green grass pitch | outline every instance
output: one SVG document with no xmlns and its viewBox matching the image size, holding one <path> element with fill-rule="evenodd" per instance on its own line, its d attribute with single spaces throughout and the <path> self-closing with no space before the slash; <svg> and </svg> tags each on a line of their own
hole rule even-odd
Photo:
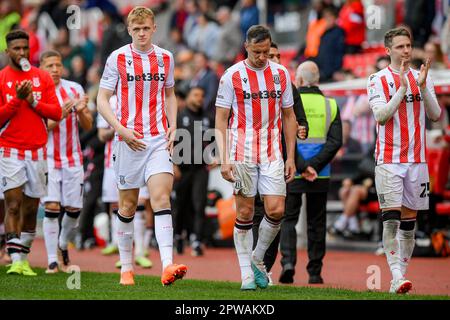
<svg viewBox="0 0 450 320">
<path fill-rule="evenodd" d="M 343 289 L 282 286 L 278 285 L 270 287 L 264 290 L 245 292 L 240 292 L 240 283 L 236 282 L 206 281 L 186 279 L 176 282 L 173 286 L 165 287 L 161 285 L 159 277 L 136 275 L 135 279 L 136 285 L 131 287 L 123 287 L 119 285 L 119 273 L 104 273 L 82 272 L 80 276 L 80 289 L 68 289 L 67 282 L 74 284 L 73 278 L 68 278 L 74 275 L 61 273 L 46 276 L 44 269 L 34 268 L 39 276 L 33 277 L 7 275 L 5 266 L 0 266 L 0 299 L 30 299 L 91 300 L 95 299 L 108 300 L 124 299 L 141 300 L 268 300 L 385 300 L 445 299 L 450 300 L 450 296 L 412 295 L 395 295 L 382 292 L 359 292 Z"/>
</svg>

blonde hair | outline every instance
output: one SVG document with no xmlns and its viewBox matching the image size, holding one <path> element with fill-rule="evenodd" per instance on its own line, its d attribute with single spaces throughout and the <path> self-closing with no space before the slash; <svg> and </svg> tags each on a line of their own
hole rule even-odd
<svg viewBox="0 0 450 320">
<path fill-rule="evenodd" d="M 154 23 L 154 14 L 152 10 L 143 6 L 135 6 L 128 15 L 127 18 L 127 24 L 128 26 L 132 23 L 136 21 L 142 21 L 148 18 L 150 18 Z"/>
</svg>

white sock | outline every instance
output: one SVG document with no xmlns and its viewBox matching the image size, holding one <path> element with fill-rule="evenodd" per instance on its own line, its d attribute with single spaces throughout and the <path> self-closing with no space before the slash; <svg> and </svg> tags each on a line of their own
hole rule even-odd
<svg viewBox="0 0 450 320">
<path fill-rule="evenodd" d="M 266 216 L 265 215 L 261 222 L 259 227 L 259 231 L 258 240 L 254 251 L 253 252 L 253 259 L 257 262 L 262 262 L 266 251 L 280 230 L 281 226 L 281 220 L 275 221 Z"/>
<path fill-rule="evenodd" d="M 398 232 L 398 238 L 400 249 L 400 259 L 401 271 L 404 277 L 405 276 L 409 262 L 411 258 L 414 249 L 415 243 L 415 228 L 414 230 L 415 223 L 415 219 L 411 220 L 403 220 L 400 225 L 400 228 Z M 408 230 L 403 230 L 403 227 L 405 227 L 405 224 L 413 224 L 405 228 Z M 412 226 L 412 231 L 411 229 Z"/>
<path fill-rule="evenodd" d="M 145 248 L 144 242 L 145 236 L 144 238 L 145 232 L 145 212 L 143 211 L 136 211 L 134 222 L 134 245 L 135 243 L 134 249 L 135 257 L 142 257 L 144 256 Z"/>
<path fill-rule="evenodd" d="M 13 238 L 7 241 L 7 249 L 13 263 L 20 261 L 21 261 L 21 253 L 19 252 L 12 252 L 11 253 L 12 249 L 8 249 L 8 246 L 14 247 L 16 251 L 18 246 L 20 249 L 22 245 L 20 239 L 18 238 Z M 18 245 L 17 248 L 15 245 Z"/>
<path fill-rule="evenodd" d="M 117 241 L 117 214 L 115 213 L 113 213 L 110 219 L 111 219 L 111 243 L 109 244 L 117 246 L 118 242 Z"/>
<path fill-rule="evenodd" d="M 233 234 L 235 246 L 238 258 L 241 274 L 241 279 L 243 280 L 249 277 L 254 277 L 253 272 L 251 266 L 251 257 L 253 244 L 252 221 L 248 222 L 244 222 L 236 220 Z"/>
<path fill-rule="evenodd" d="M 35 232 L 21 232 L 20 239 L 21 244 L 26 247 L 30 250 L 36 234 Z M 27 260 L 28 253 L 21 253 L 20 255 L 21 257 L 22 262 L 23 261 Z"/>
<path fill-rule="evenodd" d="M 58 218 L 54 218 L 44 217 L 43 222 L 43 228 L 45 244 L 48 258 L 48 262 L 49 266 L 52 262 L 58 262 L 57 253 L 58 240 L 59 230 L 59 223 Z"/>
<path fill-rule="evenodd" d="M 150 247 L 150 242 L 152 238 L 153 234 L 153 229 L 151 228 L 147 228 L 145 229 L 144 238 L 144 244 L 145 250 L 148 250 Z"/>
<path fill-rule="evenodd" d="M 383 235 L 382 233 L 383 245 L 384 251 L 394 280 L 398 280 L 403 278 L 403 275 L 401 271 L 400 260 L 400 253 L 399 242 L 396 236 L 400 225 L 400 221 L 398 220 L 391 219 L 389 220 L 383 221 Z"/>
<path fill-rule="evenodd" d="M 173 263 L 173 231 L 171 209 L 165 209 L 157 211 L 154 216 L 155 222 L 155 234 L 158 244 L 163 270 L 169 265 Z"/>
<path fill-rule="evenodd" d="M 360 232 L 360 229 L 359 222 L 356 216 L 351 216 L 348 220 L 348 227 L 350 231 L 358 233 Z"/>
<path fill-rule="evenodd" d="M 334 223 L 334 227 L 340 231 L 343 231 L 346 227 L 348 222 L 348 218 L 345 214 L 341 214 L 338 218 Z"/>
<path fill-rule="evenodd" d="M 121 264 L 121 272 L 133 271 L 133 262 L 132 258 L 133 252 L 133 247 L 134 227 L 133 220 L 134 216 L 130 217 L 125 217 L 121 216 L 119 211 L 116 218 L 117 232 L 117 236 L 119 253 Z"/>
<path fill-rule="evenodd" d="M 72 241 L 77 227 L 78 227 L 78 221 L 79 211 L 76 218 L 74 217 L 69 216 L 67 212 L 65 212 L 63 217 L 62 219 L 60 236 L 59 237 L 59 247 L 63 250 L 67 250 L 69 241 Z"/>
</svg>

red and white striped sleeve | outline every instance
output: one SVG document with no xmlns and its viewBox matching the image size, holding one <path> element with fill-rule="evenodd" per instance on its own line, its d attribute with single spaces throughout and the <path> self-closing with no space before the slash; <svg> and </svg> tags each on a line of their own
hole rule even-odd
<svg viewBox="0 0 450 320">
<path fill-rule="evenodd" d="M 285 83 L 282 82 L 282 91 L 283 89 L 282 96 L 282 108 L 288 108 L 293 106 L 294 105 L 293 96 L 292 86 L 290 77 L 289 73 L 285 67 L 282 68 L 284 69 L 281 69 L 284 74 Z"/>
<path fill-rule="evenodd" d="M 116 88 L 117 83 L 119 79 L 119 73 L 117 65 L 117 55 L 115 50 L 108 58 L 104 69 L 102 77 L 100 81 L 100 87 L 109 90 L 114 91 Z"/>
<path fill-rule="evenodd" d="M 230 109 L 232 105 L 234 98 L 234 90 L 232 82 L 231 73 L 233 73 L 229 71 L 224 73 L 220 80 L 216 98 L 216 106 Z"/>
</svg>

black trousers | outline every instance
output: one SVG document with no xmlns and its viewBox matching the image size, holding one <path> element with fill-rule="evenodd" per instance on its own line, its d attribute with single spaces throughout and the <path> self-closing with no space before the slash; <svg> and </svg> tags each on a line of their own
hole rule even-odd
<svg viewBox="0 0 450 320">
<path fill-rule="evenodd" d="M 83 207 L 81 211 L 79 225 L 79 231 L 82 236 L 82 241 L 94 237 L 94 216 L 99 212 L 98 201 L 101 196 L 102 191 L 103 168 L 98 168 L 98 169 L 94 170 L 85 182 L 85 189 L 83 203 Z"/>
<path fill-rule="evenodd" d="M 176 182 L 174 189 L 176 193 L 176 201 L 175 199 L 176 212 L 174 224 L 174 233 L 177 235 L 181 235 L 183 230 L 186 230 L 188 234 L 194 233 L 197 240 L 201 240 L 203 236 L 203 227 L 205 220 L 205 209 L 207 197 L 207 191 L 209 172 L 205 167 L 195 167 L 189 170 L 183 170 L 180 181 Z"/>
<path fill-rule="evenodd" d="M 257 243 L 259 232 L 259 227 L 261 222 L 265 215 L 264 202 L 260 198 L 258 193 L 255 198 L 254 213 L 252 232 L 253 234 L 253 249 L 255 249 Z M 270 271 L 272 267 L 275 262 L 278 251 L 278 248 L 280 240 L 280 232 L 279 232 L 267 250 L 264 257 L 264 263 L 268 272 Z"/>
<path fill-rule="evenodd" d="M 307 265 L 307 270 L 310 275 L 320 275 L 323 265 L 322 261 L 325 254 L 326 246 L 325 242 L 326 234 L 326 212 L 327 192 L 318 192 L 316 193 L 306 193 L 307 205 L 306 204 L 307 222 L 307 249 L 309 261 Z M 299 217 L 302 200 L 302 193 L 288 193 L 286 199 L 286 209 L 284 219 L 281 226 L 280 239 L 280 249 L 282 256 L 281 263 L 283 267 L 289 264 L 295 267 L 297 260 L 297 234 L 295 228 Z"/>
</svg>

